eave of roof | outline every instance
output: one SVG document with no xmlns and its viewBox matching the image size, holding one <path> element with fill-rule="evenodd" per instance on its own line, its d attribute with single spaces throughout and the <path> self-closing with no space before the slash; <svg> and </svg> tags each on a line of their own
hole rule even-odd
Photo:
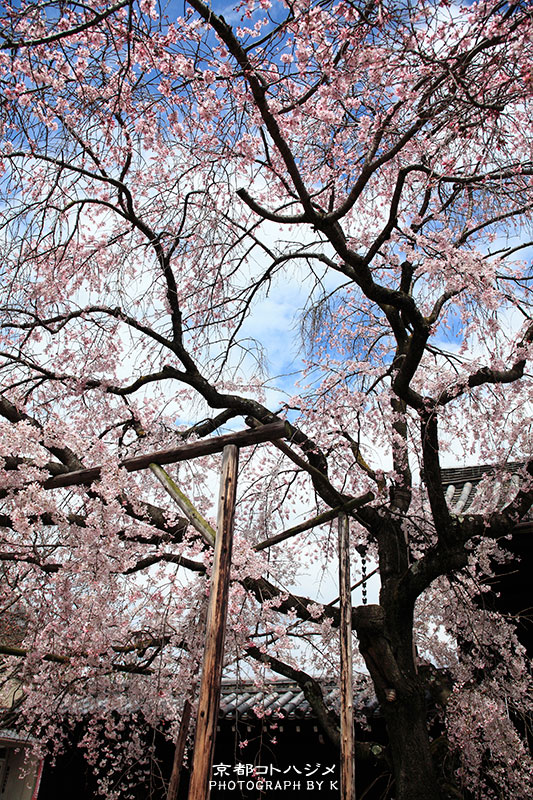
<svg viewBox="0 0 533 800">
<path fill-rule="evenodd" d="M 484 465 L 455 468 L 447 468 L 442 470 L 442 483 L 448 505 L 452 514 L 457 515 L 468 513 L 484 513 L 494 511 L 503 507 L 514 498 L 522 482 L 520 471 L 525 465 L 521 462 L 510 462 L 504 465 Z"/>
<path fill-rule="evenodd" d="M 278 717 L 286 719 L 297 719 L 310 718 L 314 716 L 313 712 L 300 687 L 296 683 L 288 681 L 270 681 L 262 688 L 257 686 L 250 682 L 238 684 L 224 680 L 222 686 L 219 716 L 231 720 L 264 717 Z M 333 684 L 324 688 L 324 700 L 328 707 L 337 707 L 339 702 L 339 688 Z"/>
</svg>

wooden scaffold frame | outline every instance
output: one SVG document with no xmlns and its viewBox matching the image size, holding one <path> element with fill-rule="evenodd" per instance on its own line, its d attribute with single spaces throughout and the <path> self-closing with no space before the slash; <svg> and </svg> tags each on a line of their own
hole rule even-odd
<svg viewBox="0 0 533 800">
<path fill-rule="evenodd" d="M 215 548 L 209 594 L 204 653 L 199 693 L 195 740 L 188 800 L 209 800 L 211 773 L 220 696 L 229 590 L 239 452 L 240 448 L 272 441 L 283 452 L 290 450 L 281 440 L 289 437 L 290 427 L 282 420 L 245 430 L 184 444 L 171 449 L 153 452 L 121 460 L 120 467 L 131 472 L 149 468 L 205 541 Z M 360 503 L 360 499 L 349 502 L 262 543 L 256 549 L 261 549 L 323 522 L 338 518 L 339 593 L 340 607 L 341 714 L 341 769 L 340 800 L 355 800 L 353 699 L 352 610 L 350 580 L 349 525 L 346 511 Z M 187 460 L 218 452 L 223 453 L 216 532 L 202 516 L 161 466 Z M 177 800 L 180 775 L 192 709 L 191 701 L 186 699 L 180 729 L 177 739 L 172 773 L 166 800 Z M 98 466 L 55 475 L 43 482 L 43 488 L 50 489 L 89 484 L 101 477 L 102 468 Z"/>
</svg>

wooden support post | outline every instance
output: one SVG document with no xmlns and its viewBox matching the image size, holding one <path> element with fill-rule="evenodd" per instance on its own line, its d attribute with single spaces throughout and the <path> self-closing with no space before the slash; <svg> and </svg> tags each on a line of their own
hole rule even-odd
<svg viewBox="0 0 533 800">
<path fill-rule="evenodd" d="M 190 702 L 187 698 L 184 704 L 180 727 L 175 747 L 172 772 L 167 795 L 167 800 L 178 800 L 178 795 L 182 766 L 190 720 L 192 707 Z"/>
<path fill-rule="evenodd" d="M 200 690 L 192 771 L 188 799 L 193 800 L 208 800 L 210 793 L 210 782 L 219 705 L 224 649 L 224 641 L 228 600 L 238 460 L 238 448 L 234 445 L 227 445 L 223 451 L 223 459 L 213 565 L 206 628 L 205 646 Z"/>
<path fill-rule="evenodd" d="M 341 513 L 338 520 L 339 544 L 339 581 L 340 603 L 340 637 L 341 681 L 341 747 L 340 796 L 341 800 L 355 800 L 354 749 L 353 694 L 352 615 L 350 568 L 349 525 L 346 513 Z"/>
</svg>

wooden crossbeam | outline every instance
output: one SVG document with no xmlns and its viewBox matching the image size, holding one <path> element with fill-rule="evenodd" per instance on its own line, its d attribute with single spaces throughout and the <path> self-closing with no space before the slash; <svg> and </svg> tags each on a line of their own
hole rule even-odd
<svg viewBox="0 0 533 800">
<path fill-rule="evenodd" d="M 254 429 L 232 433 L 184 444 L 171 449 L 153 452 L 125 459 L 120 462 L 120 466 L 130 472 L 147 469 L 152 462 L 160 465 L 174 463 L 220 452 L 228 445 L 235 445 L 239 448 L 288 437 L 288 425 L 282 421 L 277 421 Z M 44 489 L 50 489 L 78 485 L 90 484 L 100 478 L 102 467 L 98 466 L 69 472 L 50 478 L 43 483 Z"/>
</svg>

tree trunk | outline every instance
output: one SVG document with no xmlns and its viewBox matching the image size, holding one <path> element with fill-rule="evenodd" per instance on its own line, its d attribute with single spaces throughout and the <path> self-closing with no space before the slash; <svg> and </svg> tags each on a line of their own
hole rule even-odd
<svg viewBox="0 0 533 800">
<path fill-rule="evenodd" d="M 385 718 L 394 770 L 395 784 L 395 800 L 441 800 L 430 748 L 424 690 L 417 672 L 413 655 L 412 632 L 412 616 L 408 613 L 401 614 L 397 607 L 386 625 L 385 608 L 381 605 L 359 606 L 355 612 L 355 621 L 361 652 L 369 670 Z"/>
<path fill-rule="evenodd" d="M 441 800 L 441 795 L 436 778 L 433 761 L 430 750 L 427 723 L 426 703 L 422 693 L 417 692 L 407 697 L 384 703 L 384 711 L 394 769 L 396 792 L 396 800 Z"/>
</svg>

